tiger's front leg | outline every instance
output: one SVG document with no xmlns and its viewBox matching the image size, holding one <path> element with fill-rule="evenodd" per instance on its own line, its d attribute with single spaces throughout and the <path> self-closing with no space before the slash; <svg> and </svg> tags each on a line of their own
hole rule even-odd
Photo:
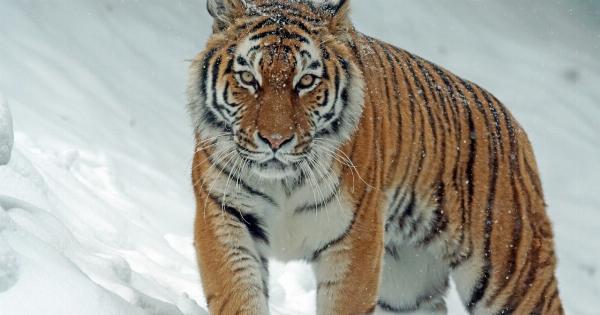
<svg viewBox="0 0 600 315">
<path fill-rule="evenodd" d="M 202 193 L 197 198 L 197 212 L 195 224 L 195 246 L 205 293 L 210 314 L 219 315 L 237 314 L 244 315 L 262 315 L 269 314 L 267 299 L 268 290 L 263 270 L 267 268 L 264 262 L 266 261 L 259 253 L 247 227 L 239 218 L 234 209 L 223 207 L 214 200 Z"/>
<path fill-rule="evenodd" d="M 322 250 L 316 253 L 313 267 L 317 280 L 317 314 L 322 315 L 342 314 L 357 315 L 372 314 L 376 309 L 379 288 L 383 249 L 383 230 L 378 210 L 372 209 L 362 209 L 357 212 L 355 220 L 347 233 L 332 242 Z"/>
</svg>

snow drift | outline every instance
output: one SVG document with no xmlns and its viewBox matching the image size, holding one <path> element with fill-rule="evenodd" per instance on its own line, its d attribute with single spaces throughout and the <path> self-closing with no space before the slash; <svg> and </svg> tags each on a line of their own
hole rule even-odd
<svg viewBox="0 0 600 315">
<path fill-rule="evenodd" d="M 10 159 L 13 143 L 14 139 L 11 114 L 9 110 L 8 105 L 0 92 L 0 165 L 4 165 L 8 163 Z"/>
</svg>

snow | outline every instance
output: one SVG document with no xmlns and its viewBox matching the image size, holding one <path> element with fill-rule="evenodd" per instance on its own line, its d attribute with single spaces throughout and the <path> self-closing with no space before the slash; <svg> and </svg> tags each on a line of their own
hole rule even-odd
<svg viewBox="0 0 600 315">
<path fill-rule="evenodd" d="M 0 92 L 0 165 L 5 165 L 10 161 L 11 153 L 14 140 L 13 137 L 12 119 L 11 114 L 9 110 L 8 105 L 4 99 L 2 94 Z"/>
<path fill-rule="evenodd" d="M 189 177 L 193 143 L 191 122 L 185 110 L 185 90 L 188 61 L 201 49 L 211 28 L 204 1 L 159 1 L 83 0 L 66 3 L 58 1 L 0 1 L 0 104 L 0 166 L 0 196 L 0 307 L 3 315 L 54 314 L 134 314 L 205 315 L 206 311 L 192 245 L 193 199 Z M 589 1 L 544 0 L 528 1 L 464 1 L 442 2 L 431 0 L 404 2 L 380 1 L 354 1 L 354 19 L 359 29 L 421 55 L 487 88 L 505 102 L 529 133 L 538 157 L 551 217 L 554 221 L 560 264 L 558 274 L 564 302 L 569 315 L 597 314 L 600 304 L 600 243 L 596 242 L 600 228 L 599 135 L 600 127 L 600 60 L 600 6 Z M 287 264 L 271 263 L 271 307 L 275 315 L 314 314 L 315 283 L 306 265 L 299 263 Z M 464 314 L 454 291 L 449 298 L 451 314 Z M 13 134 L 7 103 L 11 108 L 15 143 L 11 153 Z"/>
</svg>

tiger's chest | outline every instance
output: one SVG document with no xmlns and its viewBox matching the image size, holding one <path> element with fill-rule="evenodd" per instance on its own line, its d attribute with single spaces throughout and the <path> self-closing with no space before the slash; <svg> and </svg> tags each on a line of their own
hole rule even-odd
<svg viewBox="0 0 600 315">
<path fill-rule="evenodd" d="M 267 205 L 260 209 L 258 214 L 267 235 L 268 242 L 264 242 L 259 246 L 264 255 L 283 261 L 306 259 L 311 259 L 315 253 L 337 239 L 347 231 L 353 219 L 353 212 L 352 204 L 347 196 L 337 187 L 331 185 L 315 186 L 306 185 L 297 189 L 291 193 L 277 186 L 266 187 L 261 190 L 266 194 L 271 197 L 275 204 Z"/>
</svg>

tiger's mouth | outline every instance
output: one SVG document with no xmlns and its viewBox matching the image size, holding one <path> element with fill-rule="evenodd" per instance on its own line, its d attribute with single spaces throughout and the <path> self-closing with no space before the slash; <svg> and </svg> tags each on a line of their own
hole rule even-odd
<svg viewBox="0 0 600 315">
<path fill-rule="evenodd" d="M 298 175 L 299 169 L 297 163 L 287 163 L 282 161 L 275 157 L 267 161 L 259 162 L 254 162 L 252 169 L 254 173 L 258 176 L 262 178 L 269 179 L 283 179 L 296 176 Z"/>
<path fill-rule="evenodd" d="M 274 158 L 270 160 L 265 162 L 258 163 L 258 167 L 262 169 L 284 170 L 287 169 L 290 165 L 281 161 L 276 158 Z"/>
</svg>

